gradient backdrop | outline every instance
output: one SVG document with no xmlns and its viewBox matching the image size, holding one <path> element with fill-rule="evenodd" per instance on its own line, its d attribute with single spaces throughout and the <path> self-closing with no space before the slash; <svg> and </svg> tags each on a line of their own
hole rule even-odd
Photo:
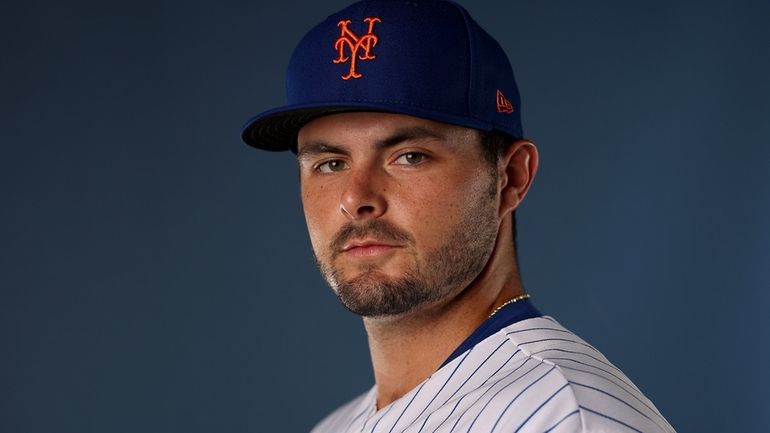
<svg viewBox="0 0 770 433">
<path fill-rule="evenodd" d="M 239 127 L 249 116 L 283 102 L 283 70 L 293 47 L 303 33 L 346 1 L 76 1 L 33 0 L 1 3 L 0 10 L 0 432 L 305 432 L 325 413 L 370 386 L 372 380 L 365 335 L 359 320 L 341 308 L 314 269 L 302 215 L 292 154 L 259 153 L 239 142 Z M 519 213 L 520 253 L 525 284 L 539 307 L 593 343 L 630 376 L 680 432 L 770 431 L 770 46 L 770 3 L 763 1 L 551 1 L 462 1 L 509 53 L 521 87 L 525 130 L 540 145 L 542 164 L 533 188 Z"/>
</svg>

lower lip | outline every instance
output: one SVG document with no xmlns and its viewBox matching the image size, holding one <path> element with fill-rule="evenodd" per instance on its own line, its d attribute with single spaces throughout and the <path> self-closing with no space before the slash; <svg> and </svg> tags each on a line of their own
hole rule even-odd
<svg viewBox="0 0 770 433">
<path fill-rule="evenodd" d="M 377 257 L 392 251 L 397 247 L 382 245 L 372 245 L 368 246 L 355 247 L 345 251 L 346 254 L 350 256 L 357 257 L 366 258 Z"/>
</svg>

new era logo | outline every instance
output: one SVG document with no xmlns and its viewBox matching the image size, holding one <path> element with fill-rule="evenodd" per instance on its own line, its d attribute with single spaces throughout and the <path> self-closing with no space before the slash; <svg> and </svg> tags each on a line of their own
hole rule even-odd
<svg viewBox="0 0 770 433">
<path fill-rule="evenodd" d="M 506 98 L 500 90 L 497 90 L 496 95 L 497 112 L 509 114 L 513 112 L 514 110 L 513 104 Z"/>
<path fill-rule="evenodd" d="M 355 34 L 348 26 L 351 22 L 350 20 L 343 20 L 339 21 L 340 35 L 335 42 L 334 47 L 338 52 L 338 57 L 332 61 L 336 64 L 350 62 L 350 67 L 348 73 L 340 77 L 344 80 L 361 78 L 363 75 L 356 70 L 356 61 L 374 60 L 377 57 L 372 53 L 372 49 L 378 42 L 379 38 L 374 33 L 375 24 L 382 21 L 377 17 L 368 17 L 362 20 L 368 24 L 368 32 L 360 36 Z M 349 57 L 345 57 L 345 48 L 347 47 L 350 53 Z"/>
</svg>

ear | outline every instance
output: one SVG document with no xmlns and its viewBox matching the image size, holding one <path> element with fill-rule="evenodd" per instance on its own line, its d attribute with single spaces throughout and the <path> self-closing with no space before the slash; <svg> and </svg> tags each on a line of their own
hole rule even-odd
<svg viewBox="0 0 770 433">
<path fill-rule="evenodd" d="M 499 213 L 500 219 L 516 209 L 523 200 L 531 185 L 537 170 L 539 161 L 538 151 L 534 143 L 525 139 L 519 139 L 508 146 L 498 163 L 498 168 L 501 199 Z"/>
</svg>

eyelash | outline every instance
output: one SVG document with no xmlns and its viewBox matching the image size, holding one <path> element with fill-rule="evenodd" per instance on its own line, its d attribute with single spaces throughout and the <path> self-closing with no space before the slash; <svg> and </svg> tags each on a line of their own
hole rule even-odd
<svg viewBox="0 0 770 433">
<path fill-rule="evenodd" d="M 328 171 L 324 171 L 323 172 L 322 167 L 327 166 L 331 163 L 338 162 L 344 164 L 346 164 L 344 160 L 338 159 L 332 159 L 330 160 L 324 161 L 318 164 L 314 167 L 313 166 L 313 170 L 317 172 L 326 173 L 333 172 L 332 170 Z"/>
<path fill-rule="evenodd" d="M 424 161 L 429 159 L 429 157 L 426 153 L 414 151 L 409 151 L 411 152 L 405 152 L 400 155 L 395 159 L 398 160 L 406 157 L 409 155 L 413 155 L 421 157 L 420 161 L 413 164 L 405 164 L 403 165 L 414 166 L 419 165 L 423 163 Z"/>
<path fill-rule="evenodd" d="M 405 164 L 398 164 L 396 165 L 409 166 L 415 166 L 419 165 L 423 163 L 430 158 L 428 154 L 422 152 L 414 151 L 409 151 L 398 155 L 394 161 L 398 161 L 400 159 L 405 158 L 410 155 L 418 156 L 421 160 L 413 164 L 403 163 Z M 340 162 L 338 163 L 346 164 L 345 160 L 339 159 L 330 159 L 317 164 L 313 168 L 314 171 L 324 173 L 331 173 L 335 170 L 323 171 L 323 167 L 327 166 L 331 163 Z"/>
</svg>

